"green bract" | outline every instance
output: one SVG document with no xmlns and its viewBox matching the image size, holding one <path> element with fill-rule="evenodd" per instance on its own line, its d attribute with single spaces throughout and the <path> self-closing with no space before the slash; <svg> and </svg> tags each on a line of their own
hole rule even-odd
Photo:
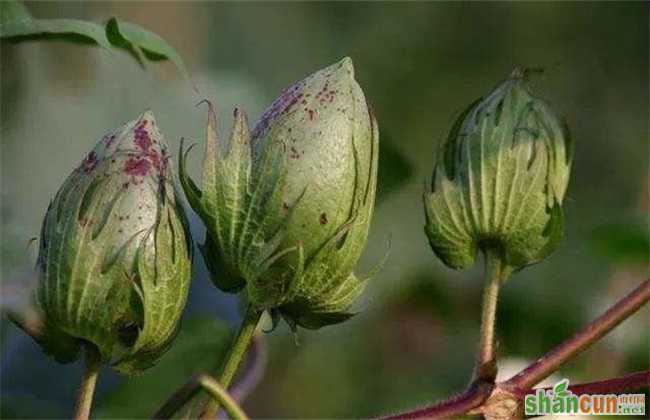
<svg viewBox="0 0 650 420">
<path fill-rule="evenodd" d="M 37 300 L 44 317 L 44 331 L 40 343 L 61 362 L 75 360 L 82 342 L 96 346 L 104 363 L 112 363 L 118 371 L 129 373 L 138 371 L 153 365 L 169 346 L 175 335 L 186 300 L 190 281 L 190 244 L 183 211 L 176 201 L 166 147 L 151 111 L 106 135 L 66 180 L 49 207 L 42 228 L 37 266 L 40 272 Z"/>
<path fill-rule="evenodd" d="M 561 205 L 569 179 L 572 147 L 566 123 L 544 101 L 531 95 L 527 88 L 521 71 L 516 70 L 511 77 L 500 84 L 489 94 L 470 105 L 455 122 L 448 138 L 441 148 L 434 171 L 431 189 L 424 194 L 426 221 L 425 230 L 434 251 L 449 267 L 463 269 L 473 264 L 477 250 L 491 247 L 497 251 L 506 265 L 516 269 L 540 261 L 555 249 L 563 234 L 563 218 Z"/>
<path fill-rule="evenodd" d="M 258 309 L 269 309 L 273 315 L 281 315 L 292 326 L 315 328 L 343 321 L 351 316 L 349 307 L 362 291 L 366 278 L 357 278 L 352 271 L 365 245 L 375 197 L 378 148 L 378 134 L 376 122 L 355 79 L 351 59 L 345 59 L 314 74 L 284 91 L 264 114 L 250 135 L 244 114 L 236 111 L 234 129 L 228 146 L 218 143 L 214 129 L 214 113 L 210 110 L 201 190 L 186 176 L 182 156 L 180 168 L 181 181 L 191 204 L 207 226 L 206 240 L 202 250 L 217 287 L 232 293 L 244 289 L 250 303 Z"/>
</svg>

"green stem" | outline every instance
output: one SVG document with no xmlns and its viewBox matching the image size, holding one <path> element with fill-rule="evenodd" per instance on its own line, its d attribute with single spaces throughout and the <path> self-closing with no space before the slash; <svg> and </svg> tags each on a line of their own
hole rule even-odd
<svg viewBox="0 0 650 420">
<path fill-rule="evenodd" d="M 77 398 L 75 416 L 75 420 L 88 420 L 90 416 L 95 388 L 101 364 L 101 358 L 99 352 L 92 344 L 88 344 L 84 349 L 85 369 Z"/>
<path fill-rule="evenodd" d="M 246 353 L 250 344 L 257 326 L 263 312 L 249 306 L 239 331 L 222 366 L 219 378 L 219 383 L 226 391 Z M 220 407 L 219 401 L 211 399 L 205 404 L 201 419 L 215 419 Z"/>
<path fill-rule="evenodd" d="M 198 380 L 202 387 L 212 396 L 213 400 L 222 404 L 226 412 L 232 420 L 248 420 L 248 417 L 237 403 L 223 387 L 213 378 L 207 375 L 201 375 Z"/>
<path fill-rule="evenodd" d="M 503 264 L 501 255 L 493 249 L 488 248 L 484 249 L 485 263 L 486 282 L 483 295 L 479 350 L 477 356 L 475 372 L 475 379 L 493 383 L 495 381 L 497 372 L 496 355 L 496 314 L 499 290 L 501 285 L 506 279 L 509 274 L 509 269 Z"/>
</svg>

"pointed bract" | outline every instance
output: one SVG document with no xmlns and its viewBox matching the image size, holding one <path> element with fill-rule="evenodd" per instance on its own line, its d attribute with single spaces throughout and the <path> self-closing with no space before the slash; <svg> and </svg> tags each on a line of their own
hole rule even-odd
<svg viewBox="0 0 650 420">
<path fill-rule="evenodd" d="M 150 111 L 106 135 L 66 180 L 48 209 L 42 228 L 37 266 L 40 273 L 37 301 L 45 320 L 45 337 L 40 343 L 59 360 L 74 361 L 80 342 L 88 342 L 96 346 L 104 362 L 113 364 L 117 370 L 128 373 L 139 371 L 153 364 L 164 352 L 175 335 L 189 289 L 191 248 L 184 212 L 177 203 L 167 148 Z"/>
<path fill-rule="evenodd" d="M 493 247 L 501 254 L 505 264 L 513 268 L 519 268 L 542 260 L 554 250 L 562 236 L 562 203 L 570 175 L 572 146 L 566 124 L 551 108 L 548 104 L 530 93 L 521 71 L 516 70 L 510 78 L 500 84 L 488 95 L 471 104 L 456 121 L 438 156 L 430 190 L 423 194 L 426 220 L 425 230 L 434 251 L 449 267 L 463 269 L 472 265 L 478 250 Z"/>
<path fill-rule="evenodd" d="M 348 309 L 363 288 L 364 281 L 360 281 L 351 273 L 365 245 L 374 203 L 377 171 L 378 135 L 376 122 L 355 79 L 351 59 L 345 58 L 338 63 L 317 72 L 284 91 L 263 115 L 250 136 L 242 112 L 236 112 L 233 133 L 225 157 L 221 154 L 226 148 L 215 139 L 213 108 L 209 106 L 208 132 L 202 190 L 195 193 L 189 181 L 184 183 L 188 191 L 199 198 L 194 207 L 208 228 L 203 252 L 218 287 L 228 291 L 244 289 L 249 302 L 257 308 L 279 311 L 290 324 L 313 328 L 342 321 L 350 317 Z"/>
</svg>

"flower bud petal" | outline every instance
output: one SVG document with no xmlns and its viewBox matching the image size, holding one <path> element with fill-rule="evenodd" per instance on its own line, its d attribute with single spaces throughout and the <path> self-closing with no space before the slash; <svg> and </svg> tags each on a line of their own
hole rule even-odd
<svg viewBox="0 0 650 420">
<path fill-rule="evenodd" d="M 64 183 L 49 208 L 43 223 L 38 264 L 41 276 L 38 292 L 38 301 L 48 324 L 66 336 L 95 344 L 105 362 L 115 364 L 116 369 L 126 372 L 138 371 L 154 363 L 169 345 L 175 333 L 187 296 L 190 278 L 190 246 L 184 213 L 176 201 L 166 146 L 150 111 L 103 137 Z"/>
<path fill-rule="evenodd" d="M 316 327 L 350 318 L 347 309 L 362 290 L 366 279 L 358 280 L 352 271 L 365 245 L 375 196 L 378 148 L 378 134 L 376 122 L 355 79 L 351 59 L 345 58 L 338 63 L 317 72 L 284 91 L 263 115 L 250 136 L 237 115 L 228 150 L 216 141 L 214 117 L 210 108 L 202 189 L 194 188 L 181 163 L 181 179 L 193 205 L 206 225 L 208 238 L 203 248 L 208 265 L 214 268 L 215 283 L 224 290 L 237 291 L 244 287 L 249 302 L 259 308 L 277 310 L 293 325 Z M 227 280 L 218 280 L 218 276 L 229 276 Z"/>
<path fill-rule="evenodd" d="M 489 94 L 470 105 L 456 121 L 438 157 L 430 190 L 424 196 L 426 223 L 425 229 L 434 252 L 450 267 L 460 269 L 473 265 L 476 251 L 492 246 L 502 253 L 505 263 L 513 267 L 522 267 L 542 260 L 555 248 L 562 235 L 562 214 L 561 205 L 569 179 L 572 147 L 566 124 L 544 101 L 533 96 L 526 87 L 522 72 L 516 70 L 511 77 L 499 85 Z"/>
</svg>

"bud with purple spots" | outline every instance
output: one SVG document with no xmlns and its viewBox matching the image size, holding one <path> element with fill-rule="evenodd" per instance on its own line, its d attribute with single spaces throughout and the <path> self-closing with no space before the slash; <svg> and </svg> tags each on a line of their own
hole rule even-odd
<svg viewBox="0 0 650 420">
<path fill-rule="evenodd" d="M 152 113 L 146 111 L 142 116 L 107 134 L 68 177 L 50 204 L 42 226 L 37 266 L 40 276 L 36 299 L 44 320 L 43 348 L 61 361 L 76 360 L 80 347 L 93 348 L 103 362 L 124 373 L 138 372 L 154 364 L 170 345 L 186 302 L 190 279 L 190 241 L 183 210 L 177 202 L 167 148 Z"/>
<path fill-rule="evenodd" d="M 245 115 L 238 111 L 228 147 L 216 140 L 214 112 L 210 109 L 201 189 L 186 175 L 181 155 L 180 178 L 192 206 L 206 224 L 207 234 L 202 250 L 217 287 L 232 292 L 244 291 L 250 305 L 258 311 L 268 310 L 276 319 L 283 318 L 293 327 L 316 328 L 344 321 L 353 314 L 348 310 L 363 289 L 367 278 L 355 277 L 353 270 L 365 246 L 375 198 L 378 149 L 378 133 L 376 121 L 354 76 L 352 61 L 347 58 L 315 73 L 285 90 L 263 115 L 250 135 Z"/>
</svg>

